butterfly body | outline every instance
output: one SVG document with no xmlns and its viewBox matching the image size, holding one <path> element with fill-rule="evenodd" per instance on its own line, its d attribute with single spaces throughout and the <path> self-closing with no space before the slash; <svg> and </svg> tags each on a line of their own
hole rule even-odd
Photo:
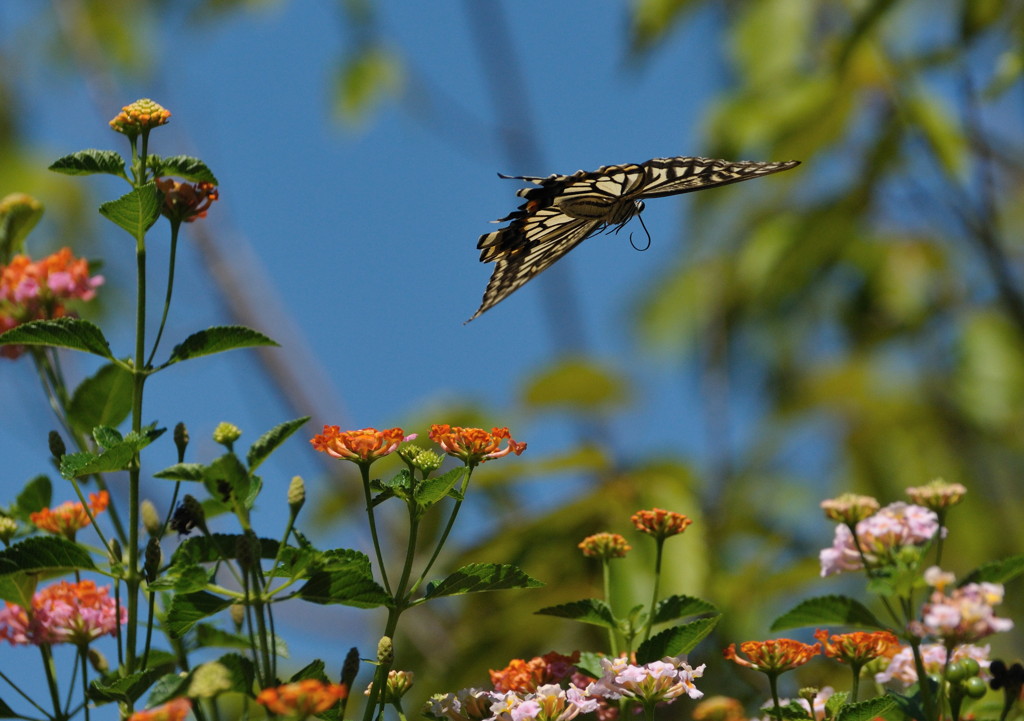
<svg viewBox="0 0 1024 721">
<path fill-rule="evenodd" d="M 480 262 L 495 262 L 496 266 L 483 297 L 481 306 L 469 320 L 474 319 L 509 295 L 587 238 L 608 229 L 618 229 L 644 210 L 643 198 L 664 197 L 742 181 L 795 167 L 800 161 L 774 162 L 731 161 L 698 157 L 654 158 L 644 163 L 604 166 L 595 171 L 578 171 L 571 175 L 552 175 L 545 177 L 498 175 L 503 178 L 527 181 L 535 186 L 521 189 L 516 194 L 526 200 L 516 210 L 495 222 L 510 222 L 507 226 L 480 237 L 477 246 L 481 251 Z"/>
</svg>

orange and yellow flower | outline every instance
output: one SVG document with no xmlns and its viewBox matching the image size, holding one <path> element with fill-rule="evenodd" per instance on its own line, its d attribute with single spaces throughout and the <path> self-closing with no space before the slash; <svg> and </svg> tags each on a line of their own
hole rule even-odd
<svg viewBox="0 0 1024 721">
<path fill-rule="evenodd" d="M 513 659 L 506 668 L 498 671 L 489 670 L 490 678 L 495 691 L 505 693 L 510 691 L 518 693 L 534 693 L 541 685 L 559 683 L 575 671 L 575 665 L 579 660 L 579 651 L 574 652 L 570 657 L 552 651 L 545 655 L 532 658 L 528 661 L 521 659 Z"/>
<path fill-rule="evenodd" d="M 348 688 L 343 684 L 330 684 L 314 679 L 306 679 L 301 681 L 265 689 L 257 695 L 256 701 L 275 714 L 286 715 L 306 715 L 322 713 L 335 705 L 340 700 L 348 697 Z"/>
<path fill-rule="evenodd" d="M 446 453 L 461 460 L 468 465 L 472 466 L 513 453 L 518 456 L 527 448 L 527 443 L 518 443 L 512 439 L 508 428 L 494 428 L 489 432 L 479 428 L 466 428 L 444 424 L 434 424 L 429 434 L 430 439 L 439 444 Z M 508 442 L 501 448 L 502 439 Z"/>
<path fill-rule="evenodd" d="M 683 514 L 658 508 L 638 511 L 631 516 L 631 520 L 637 530 L 659 539 L 663 539 L 683 533 L 693 521 Z"/>
<path fill-rule="evenodd" d="M 109 123 L 110 127 L 116 131 L 124 134 L 133 137 L 143 130 L 147 130 L 167 123 L 171 115 L 170 112 L 157 103 L 149 99 L 139 99 L 123 108 Z"/>
<path fill-rule="evenodd" d="M 603 532 L 586 537 L 578 545 L 584 556 L 606 559 L 625 557 L 631 547 L 623 536 L 613 533 Z"/>
<path fill-rule="evenodd" d="M 770 674 L 778 674 L 793 669 L 806 663 L 821 652 L 821 643 L 811 645 L 788 639 L 776 639 L 763 641 L 748 641 L 740 644 L 740 651 L 747 656 L 749 660 L 738 657 L 735 644 L 731 644 L 724 650 L 724 657 L 740 665 Z"/>
<path fill-rule="evenodd" d="M 91 523 L 90 518 L 82 502 L 73 502 L 69 501 L 53 508 L 46 508 L 30 514 L 30 520 L 40 529 L 51 533 L 65 536 L 70 540 L 74 540 L 77 531 Z M 98 493 L 90 493 L 90 501 L 89 506 L 94 516 L 105 510 L 109 504 L 109 493 L 105 490 Z"/>
<path fill-rule="evenodd" d="M 892 658 L 900 649 L 900 643 L 896 636 L 888 631 L 866 632 L 854 632 L 830 636 L 826 629 L 817 629 L 814 635 L 821 643 L 826 656 L 854 666 L 860 667 L 872 660 L 881 657 Z"/>
<path fill-rule="evenodd" d="M 310 440 L 315 450 L 326 453 L 335 458 L 361 463 L 370 463 L 393 452 L 401 442 L 414 439 L 415 435 L 405 436 L 403 430 L 397 427 L 381 431 L 371 428 L 349 431 L 341 431 L 339 426 L 331 426 L 325 425 L 322 432 Z"/>
<path fill-rule="evenodd" d="M 184 721 L 191 709 L 192 704 L 190 700 L 186 698 L 176 698 L 162 705 L 149 709 L 136 712 L 128 717 L 128 721 Z"/>
</svg>

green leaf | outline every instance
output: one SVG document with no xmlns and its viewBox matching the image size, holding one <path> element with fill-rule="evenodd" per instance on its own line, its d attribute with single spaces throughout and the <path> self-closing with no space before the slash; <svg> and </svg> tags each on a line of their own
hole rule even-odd
<svg viewBox="0 0 1024 721">
<path fill-rule="evenodd" d="M 884 718 L 886 713 L 898 707 L 898 700 L 892 695 L 886 695 L 855 703 L 846 704 L 841 707 L 835 717 L 835 721 L 870 721 L 880 717 Z"/>
<path fill-rule="evenodd" d="M 561 360 L 538 373 L 531 379 L 522 393 L 524 403 L 531 409 L 568 409 L 583 412 L 595 412 L 608 411 L 621 406 L 628 401 L 630 393 L 624 378 L 589 360 L 578 358 Z"/>
<path fill-rule="evenodd" d="M 641 644 L 637 651 L 637 664 L 643 664 L 669 657 L 673 657 L 688 653 L 715 628 L 722 615 L 716 615 L 711 617 L 699 619 L 683 625 L 667 629 L 657 634 Z"/>
<path fill-rule="evenodd" d="M 437 584 L 432 584 L 425 596 L 427 598 L 518 588 L 534 588 L 544 586 L 542 582 L 532 578 L 516 566 L 509 564 L 476 563 L 464 566 L 451 574 Z"/>
<path fill-rule="evenodd" d="M 132 375 L 122 367 L 113 363 L 103 366 L 92 376 L 83 381 L 74 391 L 68 410 L 70 418 L 76 429 L 83 433 L 89 433 L 96 426 L 117 426 L 128 417 L 131 407 Z"/>
<path fill-rule="evenodd" d="M 326 672 L 326 667 L 324 662 L 320 659 L 315 659 L 301 669 L 294 673 L 288 680 L 289 683 L 294 683 L 299 681 L 311 679 L 320 681 L 325 683 L 329 682 Z"/>
<path fill-rule="evenodd" d="M 231 599 L 223 598 L 204 591 L 194 593 L 173 595 L 168 609 L 166 623 L 168 632 L 172 638 L 180 638 L 198 622 L 229 607 L 232 603 Z"/>
<path fill-rule="evenodd" d="M 980 583 L 984 582 L 1005 584 L 1020 575 L 1024 570 L 1024 555 L 1016 555 L 1007 558 L 986 563 L 969 574 L 960 585 L 968 583 Z"/>
<path fill-rule="evenodd" d="M 108 150 L 87 149 L 64 156 L 56 160 L 49 166 L 49 170 L 62 174 L 75 175 L 84 175 L 104 173 L 126 178 L 124 159 L 117 152 Z"/>
<path fill-rule="evenodd" d="M 163 204 L 163 194 L 152 182 L 137 188 L 116 200 L 102 204 L 99 208 L 100 214 L 123 229 L 136 239 L 142 238 L 159 217 Z"/>
<path fill-rule="evenodd" d="M 0 598 L 25 606 L 27 599 L 19 595 L 19 590 L 12 587 L 7 581 L 17 584 L 20 579 L 29 578 L 33 581 L 58 576 L 73 570 L 96 570 L 95 566 L 87 551 L 77 544 L 58 536 L 34 536 L 0 551 L 0 575 L 5 582 L 0 590 Z M 11 592 L 18 594 L 13 599 L 6 594 Z"/>
<path fill-rule="evenodd" d="M 169 673 L 161 677 L 152 687 L 146 703 L 146 708 L 154 708 L 186 693 L 191 681 L 194 672 L 184 677 L 175 673 Z"/>
<path fill-rule="evenodd" d="M 852 598 L 836 595 L 829 595 L 805 600 L 792 609 L 775 620 L 769 629 L 774 631 L 807 626 L 841 625 L 887 629 L 864 605 Z"/>
<path fill-rule="evenodd" d="M 160 678 L 167 672 L 162 668 L 151 668 L 144 671 L 135 673 L 122 678 L 112 677 L 94 680 L 90 685 L 88 695 L 92 701 L 103 702 L 134 703 Z"/>
<path fill-rule="evenodd" d="M 279 446 L 309 420 L 309 416 L 284 422 L 267 431 L 254 442 L 247 452 L 246 461 L 250 471 L 254 470 Z"/>
<path fill-rule="evenodd" d="M 382 47 L 371 46 L 351 57 L 345 62 L 338 79 L 335 100 L 336 111 L 345 122 L 354 126 L 360 124 L 375 106 L 381 102 L 385 96 L 397 93 L 401 83 L 401 65 L 399 59 L 393 53 Z"/>
<path fill-rule="evenodd" d="M 448 495 L 452 488 L 460 482 L 466 471 L 466 466 L 459 466 L 439 476 L 426 479 L 416 486 L 414 497 L 417 503 L 424 508 L 430 507 Z"/>
<path fill-rule="evenodd" d="M 99 327 L 87 321 L 70 317 L 63 317 L 57 319 L 32 321 L 19 325 L 0 335 L 0 345 L 38 345 L 67 348 L 95 354 L 113 360 L 108 343 Z"/>
<path fill-rule="evenodd" d="M 172 555 L 171 566 L 208 563 L 235 558 L 238 544 L 243 535 L 239 534 L 214 534 L 211 536 L 193 537 L 185 540 Z M 277 555 L 278 542 L 272 539 L 260 538 L 260 557 L 264 559 L 272 559 Z"/>
<path fill-rule="evenodd" d="M 704 600 L 683 595 L 674 595 L 665 598 L 657 604 L 654 615 L 653 623 L 658 624 L 676 620 L 687 616 L 717 612 L 717 608 Z"/>
<path fill-rule="evenodd" d="M 569 619 L 613 629 L 617 629 L 617 623 L 611 608 L 606 602 L 600 599 L 585 599 L 573 602 L 544 608 L 534 612 L 538 615 L 546 615 Z"/>
<path fill-rule="evenodd" d="M 218 180 L 202 160 L 191 156 L 179 155 L 164 158 L 156 155 L 151 155 L 146 159 L 155 176 L 175 176 L 193 182 L 208 182 L 219 186 Z"/>
<path fill-rule="evenodd" d="M 179 481 L 202 481 L 204 477 L 205 465 L 197 463 L 179 463 L 152 474 L 155 478 Z"/>
<path fill-rule="evenodd" d="M 256 674 L 256 670 L 252 661 L 236 653 L 225 654 L 218 658 L 217 662 L 227 668 L 231 677 L 231 687 L 226 690 L 245 694 L 251 694 Z"/>
<path fill-rule="evenodd" d="M 118 446 L 124 444 L 125 440 L 123 435 L 115 428 L 107 426 L 99 426 L 92 429 L 92 435 L 98 446 L 104 449 L 110 449 Z"/>
<path fill-rule="evenodd" d="M 16 498 L 14 508 L 16 517 L 22 520 L 28 520 L 29 514 L 39 511 L 51 505 L 52 499 L 52 483 L 46 475 L 39 475 L 29 481 Z"/>
<path fill-rule="evenodd" d="M 82 452 L 65 455 L 61 460 L 59 466 L 62 477 L 69 480 L 98 473 L 103 473 L 127 470 L 134 455 L 134 450 L 129 444 L 123 443 L 97 455 L 89 452 Z"/>
<path fill-rule="evenodd" d="M 300 590 L 297 595 L 305 600 L 322 605 L 331 604 L 340 604 L 363 608 L 371 608 L 389 605 L 391 598 L 363 569 L 349 568 L 341 570 L 319 571 L 311 574 L 308 581 Z"/>
<path fill-rule="evenodd" d="M 174 348 L 170 357 L 164 366 L 177 362 L 193 358 L 240 348 L 263 346 L 279 346 L 276 342 L 261 333 L 243 326 L 216 326 L 193 334 Z"/>
<path fill-rule="evenodd" d="M 204 590 L 212 580 L 213 570 L 197 564 L 177 564 L 169 567 L 166 572 L 159 576 L 146 586 L 149 591 L 163 590 L 171 590 L 175 593 L 185 594 Z"/>
</svg>

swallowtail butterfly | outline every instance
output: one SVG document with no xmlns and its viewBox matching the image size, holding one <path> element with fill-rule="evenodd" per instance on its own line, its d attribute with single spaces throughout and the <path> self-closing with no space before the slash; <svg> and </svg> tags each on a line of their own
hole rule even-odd
<svg viewBox="0 0 1024 721">
<path fill-rule="evenodd" d="M 552 175 L 544 177 L 498 175 L 503 178 L 527 181 L 537 186 L 520 189 L 516 194 L 526 200 L 517 210 L 495 222 L 512 221 L 505 227 L 480 237 L 477 246 L 481 251 L 480 261 L 497 263 L 479 308 L 469 320 L 473 320 L 505 298 L 589 237 L 606 230 L 618 230 L 644 210 L 643 199 L 679 194 L 742 181 L 790 169 L 798 165 L 799 161 L 773 162 L 731 161 L 698 157 L 654 158 L 644 163 L 604 166 L 593 172 L 579 171 L 571 175 Z"/>
</svg>

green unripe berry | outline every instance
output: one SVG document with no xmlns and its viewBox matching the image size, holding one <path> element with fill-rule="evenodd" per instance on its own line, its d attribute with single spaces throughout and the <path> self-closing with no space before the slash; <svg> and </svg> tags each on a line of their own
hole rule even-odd
<svg viewBox="0 0 1024 721">
<path fill-rule="evenodd" d="M 958 663 L 964 668 L 967 677 L 979 676 L 980 671 L 980 665 L 978 661 L 973 658 L 964 658 Z"/>
<path fill-rule="evenodd" d="M 959 662 L 948 664 L 945 675 L 946 679 L 950 682 L 957 683 L 962 681 L 969 676 L 963 664 Z"/>
<path fill-rule="evenodd" d="M 985 681 L 977 676 L 972 676 L 965 681 L 962 685 L 965 693 L 968 697 L 975 699 L 980 698 L 985 695 L 987 688 Z"/>
</svg>

